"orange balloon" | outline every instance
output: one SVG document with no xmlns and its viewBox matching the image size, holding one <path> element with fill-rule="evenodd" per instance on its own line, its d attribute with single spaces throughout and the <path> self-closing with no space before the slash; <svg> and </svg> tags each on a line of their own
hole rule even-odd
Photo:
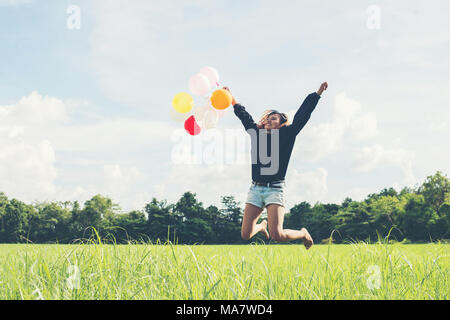
<svg viewBox="0 0 450 320">
<path fill-rule="evenodd" d="M 213 107 L 219 110 L 223 110 L 230 106 L 232 102 L 232 97 L 230 93 L 226 90 L 222 89 L 218 89 L 212 93 L 211 99 L 211 103 Z"/>
</svg>

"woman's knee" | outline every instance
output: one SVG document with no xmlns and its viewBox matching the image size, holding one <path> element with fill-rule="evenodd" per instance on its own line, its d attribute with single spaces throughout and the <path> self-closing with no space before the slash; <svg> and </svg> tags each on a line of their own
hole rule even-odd
<svg viewBox="0 0 450 320">
<path fill-rule="evenodd" d="M 283 238 L 281 234 L 273 234 L 275 235 L 271 235 L 272 239 L 275 241 L 282 242 L 283 240 Z"/>
<path fill-rule="evenodd" d="M 283 227 L 284 213 L 284 207 L 277 204 L 271 204 L 267 207 L 268 217 L 268 228 L 270 236 L 273 240 L 278 241 L 283 241 L 284 239 Z"/>
<path fill-rule="evenodd" d="M 270 237 L 275 241 L 281 242 L 284 241 L 284 236 L 282 230 L 276 229 L 274 231 L 273 229 L 271 233 L 269 230 L 270 234 Z"/>
<path fill-rule="evenodd" d="M 241 238 L 244 240 L 249 240 L 251 237 L 251 230 L 250 230 L 245 226 L 243 225 L 241 229 Z"/>
<path fill-rule="evenodd" d="M 250 240 L 251 236 L 250 238 L 250 234 L 241 232 L 241 238 L 244 240 Z"/>
<path fill-rule="evenodd" d="M 244 240 L 249 240 L 252 236 L 257 221 L 261 215 L 262 211 L 262 208 L 255 206 L 251 204 L 247 203 L 245 208 L 244 213 L 241 229 L 241 238 Z"/>
</svg>

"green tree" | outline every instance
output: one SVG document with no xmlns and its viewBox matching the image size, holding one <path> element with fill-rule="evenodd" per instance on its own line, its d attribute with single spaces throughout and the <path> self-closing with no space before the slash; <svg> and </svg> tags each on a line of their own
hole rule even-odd
<svg viewBox="0 0 450 320">
<path fill-rule="evenodd" d="M 348 207 L 353 201 L 350 197 L 346 197 L 341 204 L 341 207 L 344 209 Z"/>
<path fill-rule="evenodd" d="M 399 226 L 399 217 L 404 214 L 404 209 L 406 201 L 397 197 L 395 193 L 385 193 L 385 195 L 373 198 L 369 201 L 368 206 L 370 213 L 370 218 L 371 230 L 370 234 L 371 238 L 376 239 L 378 235 L 386 237 L 389 233 L 390 237 L 394 237 L 398 240 L 404 239 Z"/>
<path fill-rule="evenodd" d="M 429 220 L 433 215 L 433 210 L 427 204 L 422 194 L 410 194 L 405 197 L 407 201 L 404 210 L 400 216 L 399 215 L 398 224 L 407 239 L 414 241 L 422 241 L 430 239 L 430 235 L 428 231 L 428 224 Z"/>
<path fill-rule="evenodd" d="M 27 240 L 27 227 L 28 217 L 34 214 L 34 210 L 33 206 L 24 203 L 16 199 L 13 199 L 8 202 L 2 201 L 3 208 L 2 219 L 2 229 L 0 233 L 0 241 L 8 243 L 22 242 Z"/>
<path fill-rule="evenodd" d="M 28 232 L 30 240 L 37 243 L 56 242 L 65 242 L 71 239 L 67 237 L 70 235 L 69 225 L 71 218 L 71 212 L 67 208 L 63 208 L 59 203 L 50 202 L 52 203 L 43 203 L 35 205 L 35 209 L 34 214 L 30 214 L 28 221 Z"/>
<path fill-rule="evenodd" d="M 428 211 L 427 222 L 428 236 L 432 239 L 441 239 L 446 237 L 449 233 L 450 224 L 448 222 L 448 214 L 446 202 L 446 198 L 450 192 L 450 179 L 439 171 L 438 171 L 432 176 L 428 176 L 423 184 L 418 188 L 418 193 L 424 196 L 426 206 L 432 208 Z"/>
<path fill-rule="evenodd" d="M 78 201 L 74 201 L 72 204 L 71 213 L 71 220 L 69 225 L 70 233 L 70 237 L 73 241 L 74 240 L 78 238 L 82 235 L 84 229 L 83 224 L 81 213 L 81 209 L 80 205 Z"/>
<path fill-rule="evenodd" d="M 6 208 L 9 202 L 9 201 L 6 195 L 2 192 L 0 192 L 0 242 L 6 242 Z"/>
<path fill-rule="evenodd" d="M 339 205 L 333 204 L 325 204 L 317 203 L 312 207 L 308 202 L 302 202 L 292 208 L 286 216 L 285 221 L 285 228 L 290 229 L 298 229 L 305 227 L 314 239 L 318 242 L 324 239 L 329 238 L 334 228 L 332 221 L 332 217 L 339 211 Z"/>
<path fill-rule="evenodd" d="M 443 204 L 439 207 L 439 217 L 433 226 L 431 231 L 434 239 L 446 239 L 450 237 L 450 193 L 446 193 L 445 199 Z"/>
<path fill-rule="evenodd" d="M 239 202 L 235 200 L 234 196 L 222 196 L 221 201 L 223 208 L 219 210 L 218 220 L 215 226 L 215 240 L 221 243 L 242 243 L 241 234 L 241 228 L 243 213 L 243 211 Z"/>
<path fill-rule="evenodd" d="M 180 232 L 179 237 L 182 242 L 187 243 L 201 243 L 209 240 L 212 236 L 212 228 L 208 221 L 208 214 L 203 207 L 203 204 L 196 199 L 196 193 L 185 192 L 177 203 L 176 203 L 174 208 L 175 212 L 181 216 L 181 224 L 179 228 Z"/>
<path fill-rule="evenodd" d="M 115 219 L 114 224 L 114 234 L 117 242 L 126 242 L 130 240 L 146 240 L 145 237 L 147 229 L 147 220 L 144 212 L 135 210 L 124 214 L 118 214 Z"/>
<path fill-rule="evenodd" d="M 398 195 L 397 191 L 394 188 L 390 187 L 389 189 L 385 188 L 380 192 L 379 193 L 371 194 L 368 195 L 365 201 L 368 202 L 376 200 L 382 197 L 389 196 L 393 197 L 397 197 Z"/>
<path fill-rule="evenodd" d="M 339 209 L 339 205 L 333 204 L 322 204 L 318 203 L 313 207 L 312 211 L 312 215 L 310 221 L 311 225 L 311 229 L 315 235 L 318 240 L 328 239 L 331 235 L 335 227 L 333 223 L 333 217 L 338 213 Z"/>
<path fill-rule="evenodd" d="M 341 208 L 336 215 L 331 218 L 332 222 L 336 229 L 339 233 L 343 240 L 368 240 L 371 234 L 370 213 L 368 210 L 368 205 L 364 202 L 351 201 L 345 208 Z"/>
<path fill-rule="evenodd" d="M 288 214 L 286 214 L 284 222 L 285 228 L 290 229 L 298 229 L 302 227 L 306 228 L 310 227 L 312 214 L 312 210 L 311 206 L 308 202 L 304 201 L 296 205 L 290 209 Z"/>
<path fill-rule="evenodd" d="M 92 230 L 90 234 L 85 234 L 89 227 L 95 228 L 100 235 L 105 236 L 109 232 L 110 232 L 109 228 L 113 226 L 115 214 L 118 212 L 119 208 L 116 204 L 113 203 L 111 199 L 98 194 L 89 200 L 86 201 L 83 209 L 76 214 L 77 223 L 81 229 L 83 233 L 82 236 L 86 237 L 92 235 Z"/>
<path fill-rule="evenodd" d="M 243 212 L 241 208 L 241 206 L 239 202 L 235 200 L 234 196 L 222 196 L 221 198 L 221 202 L 224 208 L 221 211 L 224 216 L 226 220 L 240 226 L 242 222 Z"/>
<path fill-rule="evenodd" d="M 168 240 L 173 241 L 173 236 L 176 236 L 179 232 L 181 216 L 174 212 L 173 209 L 174 205 L 170 204 L 169 206 L 166 200 L 159 201 L 155 198 L 152 198 L 152 201 L 145 206 L 145 211 L 147 215 L 147 223 L 146 232 L 152 241 L 155 241 L 159 239 L 162 241 Z"/>
<path fill-rule="evenodd" d="M 435 212 L 439 212 L 440 206 L 444 203 L 446 194 L 450 192 L 450 180 L 439 171 L 435 175 L 427 177 L 425 182 L 420 186 L 417 193 L 423 195 L 426 202 Z"/>
</svg>

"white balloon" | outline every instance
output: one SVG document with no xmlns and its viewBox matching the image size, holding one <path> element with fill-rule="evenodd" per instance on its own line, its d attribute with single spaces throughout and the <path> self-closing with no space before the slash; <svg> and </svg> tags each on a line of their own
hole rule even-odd
<svg viewBox="0 0 450 320">
<path fill-rule="evenodd" d="M 228 108 L 227 109 L 219 110 L 214 108 L 215 112 L 217 113 L 219 118 L 221 118 L 225 115 L 226 111 Z"/>
<path fill-rule="evenodd" d="M 225 114 L 227 109 L 220 110 L 213 107 L 210 100 L 208 100 L 208 101 L 204 103 L 207 104 L 209 110 L 211 110 L 215 112 L 218 116 L 218 118 L 222 118 Z"/>
<path fill-rule="evenodd" d="M 170 115 L 171 119 L 177 122 L 183 122 L 189 117 L 192 115 L 192 111 L 184 113 L 177 112 L 174 108 L 170 108 Z"/>
<path fill-rule="evenodd" d="M 205 118 L 206 113 L 209 109 L 209 106 L 205 104 L 200 104 L 202 105 L 196 106 L 193 109 L 193 113 L 197 123 L 203 121 L 204 116 Z"/>
<path fill-rule="evenodd" d="M 211 87 L 211 85 L 210 81 L 207 76 L 204 75 L 200 73 L 193 75 L 189 80 L 188 85 L 189 89 L 193 94 L 201 96 L 206 94 L 210 91 Z"/>
<path fill-rule="evenodd" d="M 217 86 L 219 81 L 219 75 L 216 69 L 212 68 L 213 67 L 205 66 L 207 67 L 203 67 L 200 71 L 200 74 L 202 74 L 206 76 L 209 80 L 211 85 L 213 86 Z"/>
<path fill-rule="evenodd" d="M 213 110 L 208 110 L 205 115 L 202 122 L 202 129 L 206 130 L 209 129 L 214 128 L 217 126 L 218 120 L 218 114 Z"/>
</svg>

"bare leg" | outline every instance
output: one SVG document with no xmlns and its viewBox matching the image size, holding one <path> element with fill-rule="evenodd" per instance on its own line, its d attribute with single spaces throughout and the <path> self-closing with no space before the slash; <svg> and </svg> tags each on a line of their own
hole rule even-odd
<svg viewBox="0 0 450 320">
<path fill-rule="evenodd" d="M 247 202 L 244 210 L 244 214 L 242 223 L 241 234 L 242 239 L 247 240 L 253 237 L 256 233 L 261 232 L 265 235 L 266 239 L 269 239 L 269 235 L 267 231 L 267 221 L 265 220 L 259 224 L 255 224 L 261 215 L 263 208 L 258 207 L 248 203 Z"/>
<path fill-rule="evenodd" d="M 276 204 L 270 204 L 267 206 L 268 220 L 268 226 L 270 235 L 275 241 L 284 242 L 300 239 L 302 239 L 306 248 L 309 249 L 313 244 L 313 240 L 308 231 L 304 228 L 300 229 L 302 230 L 283 229 L 284 213 L 284 207 L 280 205 Z"/>
</svg>

